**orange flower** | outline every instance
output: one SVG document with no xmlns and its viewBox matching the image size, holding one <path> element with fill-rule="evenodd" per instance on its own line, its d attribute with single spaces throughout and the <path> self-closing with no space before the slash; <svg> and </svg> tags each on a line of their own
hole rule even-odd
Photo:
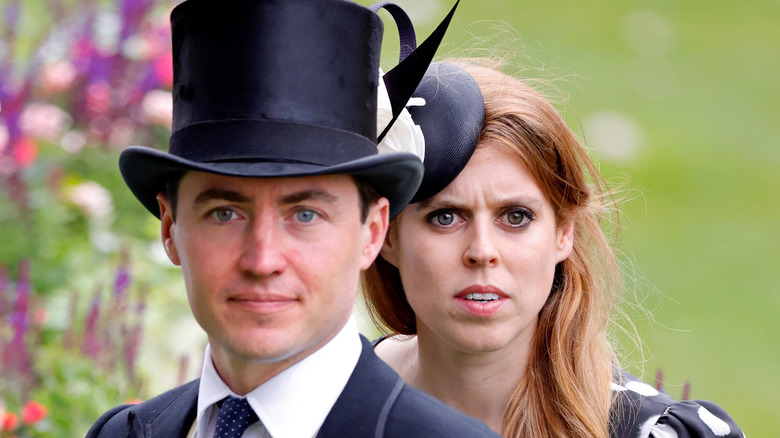
<svg viewBox="0 0 780 438">
<path fill-rule="evenodd" d="M 47 410 L 45 406 L 35 401 L 27 402 L 22 411 L 22 419 L 24 423 L 31 425 L 35 424 L 42 420 L 47 414 Z"/>
<path fill-rule="evenodd" d="M 11 412 L 6 412 L 2 417 L 0 425 L 0 430 L 4 430 L 8 431 L 12 430 L 16 428 L 18 423 L 18 419 L 17 415 Z"/>
</svg>

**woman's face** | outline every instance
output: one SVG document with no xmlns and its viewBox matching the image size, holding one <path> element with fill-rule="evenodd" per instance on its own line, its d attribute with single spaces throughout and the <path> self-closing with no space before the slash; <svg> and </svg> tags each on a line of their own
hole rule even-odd
<svg viewBox="0 0 780 438">
<path fill-rule="evenodd" d="M 432 336 L 463 352 L 487 352 L 510 348 L 530 349 L 539 313 L 551 290 L 556 264 L 569 256 L 572 246 L 572 223 L 558 225 L 550 202 L 524 163 L 513 153 L 495 143 L 487 143 L 478 148 L 465 168 L 449 186 L 431 199 L 408 206 L 398 217 L 382 251 L 383 257 L 399 269 L 406 296 L 416 314 L 419 338 Z"/>
</svg>

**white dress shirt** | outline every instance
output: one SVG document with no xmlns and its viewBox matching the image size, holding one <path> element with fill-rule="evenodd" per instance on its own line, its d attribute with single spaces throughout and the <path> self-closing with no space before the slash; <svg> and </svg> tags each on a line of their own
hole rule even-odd
<svg viewBox="0 0 780 438">
<path fill-rule="evenodd" d="M 358 361 L 362 348 L 355 319 L 351 317 L 343 329 L 327 344 L 307 357 L 267 381 L 245 396 L 260 420 L 245 431 L 243 438 L 314 438 L 346 385 Z M 219 408 L 216 403 L 230 395 L 238 397 L 221 379 L 212 362 L 210 346 L 207 345 L 198 396 L 197 418 L 189 435 L 198 438 L 212 437 L 215 431 Z"/>
</svg>

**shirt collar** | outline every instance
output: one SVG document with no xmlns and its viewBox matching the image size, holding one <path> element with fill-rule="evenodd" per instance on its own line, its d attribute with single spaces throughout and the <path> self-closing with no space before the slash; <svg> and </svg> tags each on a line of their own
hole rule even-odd
<svg viewBox="0 0 780 438">
<path fill-rule="evenodd" d="M 346 385 L 358 361 L 362 348 L 356 323 L 353 316 L 335 337 L 324 346 L 299 362 L 293 365 L 267 381 L 246 395 L 248 401 L 272 437 L 277 438 L 304 437 L 314 437 Z M 206 410 L 229 395 L 237 396 L 220 378 L 212 362 L 210 346 L 207 345 L 205 355 L 199 390 L 196 428 L 199 436 L 205 436 Z"/>
</svg>

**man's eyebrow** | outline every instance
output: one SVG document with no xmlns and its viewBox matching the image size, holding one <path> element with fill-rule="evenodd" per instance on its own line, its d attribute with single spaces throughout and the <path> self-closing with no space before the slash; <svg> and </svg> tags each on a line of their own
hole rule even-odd
<svg viewBox="0 0 780 438">
<path fill-rule="evenodd" d="M 332 204 L 337 201 L 338 197 L 330 193 L 316 189 L 307 189 L 309 190 L 304 190 L 287 195 L 283 197 L 278 201 L 278 205 L 285 205 L 294 204 L 302 201 L 311 200 L 321 200 Z"/>
<path fill-rule="evenodd" d="M 194 200 L 194 204 L 201 204 L 213 200 L 222 200 L 239 203 L 247 203 L 251 201 L 250 197 L 235 191 L 223 189 L 207 189 L 199 194 Z"/>
</svg>

